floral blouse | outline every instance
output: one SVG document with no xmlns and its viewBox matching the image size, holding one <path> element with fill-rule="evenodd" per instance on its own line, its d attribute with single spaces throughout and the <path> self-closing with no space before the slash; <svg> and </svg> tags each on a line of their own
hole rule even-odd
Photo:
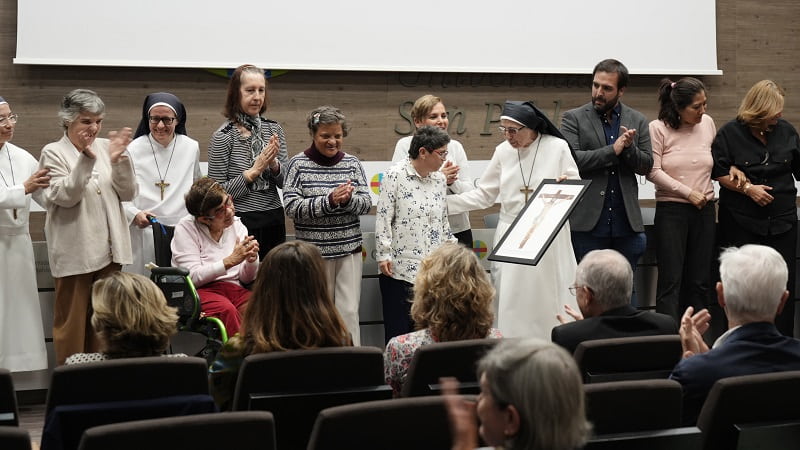
<svg viewBox="0 0 800 450">
<path fill-rule="evenodd" d="M 450 240 L 454 241 L 448 221 L 446 202 L 446 180 L 441 172 L 435 171 L 422 178 L 411 163 L 410 158 L 397 163 L 386 172 L 381 182 L 380 196 L 377 206 L 376 229 L 376 261 L 392 261 L 392 270 L 396 279 L 413 283 L 421 260 L 444 242 Z"/>
<path fill-rule="evenodd" d="M 422 346 L 438 342 L 434 337 L 429 329 L 425 329 L 394 337 L 388 342 L 384 354 L 384 368 L 386 383 L 391 386 L 395 397 L 399 395 L 406 380 L 407 372 L 416 350 Z M 491 328 L 487 337 L 490 338 L 502 338 L 501 332 L 497 329 Z"/>
</svg>

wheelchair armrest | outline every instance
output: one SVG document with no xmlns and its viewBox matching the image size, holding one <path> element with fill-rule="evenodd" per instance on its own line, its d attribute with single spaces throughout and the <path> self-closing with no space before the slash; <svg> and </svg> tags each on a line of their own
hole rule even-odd
<svg viewBox="0 0 800 450">
<path fill-rule="evenodd" d="M 185 277 L 189 275 L 189 270 L 181 267 L 153 267 L 150 272 L 154 275 L 172 275 L 181 276 Z"/>
</svg>

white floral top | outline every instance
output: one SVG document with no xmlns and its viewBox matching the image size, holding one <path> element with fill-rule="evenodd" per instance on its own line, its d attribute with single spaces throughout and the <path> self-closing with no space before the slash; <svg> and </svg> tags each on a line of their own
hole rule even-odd
<svg viewBox="0 0 800 450">
<path fill-rule="evenodd" d="M 386 172 L 381 182 L 380 196 L 377 206 L 376 229 L 375 233 L 377 261 L 392 261 L 392 269 L 395 279 L 413 283 L 421 260 L 444 242 L 450 240 L 454 241 L 447 218 L 446 195 L 446 178 L 441 172 L 435 171 L 422 178 L 411 163 L 410 158 L 397 163 Z"/>
</svg>

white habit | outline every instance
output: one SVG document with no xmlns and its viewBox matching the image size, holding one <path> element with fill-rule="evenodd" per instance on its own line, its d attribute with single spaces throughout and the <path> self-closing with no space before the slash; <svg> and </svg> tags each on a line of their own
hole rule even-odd
<svg viewBox="0 0 800 450">
<path fill-rule="evenodd" d="M 556 315 L 562 314 L 566 303 L 578 310 L 576 298 L 569 293 L 568 287 L 573 283 L 577 265 L 571 243 L 569 226 L 566 222 L 537 266 L 493 262 L 492 271 L 498 296 L 498 327 L 505 337 L 534 337 L 550 340 L 552 327 L 559 325 Z M 544 178 L 553 179 L 565 174 L 569 179 L 579 179 L 579 172 L 565 140 L 541 133 L 538 138 L 528 147 L 516 150 L 506 141 L 498 145 L 486 170 L 479 180 L 477 189 L 461 194 L 447 196 L 448 212 L 452 214 L 471 210 L 488 208 L 498 201 L 501 205 L 498 225 L 494 238 L 496 245 L 525 205 L 523 175 L 531 190 L 530 197 Z"/>
<path fill-rule="evenodd" d="M 0 253 L 3 259 L 0 265 L 0 366 L 13 372 L 46 369 L 48 365 L 37 285 L 33 251 L 29 230 L 29 210 L 31 195 L 26 195 L 23 184 L 38 168 L 38 162 L 29 153 L 7 142 L 0 150 L 0 170 L 4 181 L 0 181 Z M 44 205 L 40 189 L 34 193 L 37 203 Z M 14 208 L 18 213 L 14 219 Z"/>
<path fill-rule="evenodd" d="M 132 222 L 135 215 L 144 210 L 152 212 L 161 224 L 175 226 L 182 217 L 187 216 L 184 197 L 195 180 L 201 177 L 199 162 L 199 143 L 185 135 L 175 134 L 175 137 L 165 148 L 148 133 L 132 141 L 128 148 L 139 188 L 139 195 L 131 202 L 123 202 L 130 230 L 133 259 L 133 264 L 124 266 L 123 271 L 146 275 L 150 273 L 143 266 L 150 262 L 156 262 L 153 241 L 153 227 L 140 228 Z M 161 189 L 156 183 L 161 183 L 162 177 L 165 183 L 169 184 L 164 190 L 164 199 L 161 198 Z"/>
</svg>

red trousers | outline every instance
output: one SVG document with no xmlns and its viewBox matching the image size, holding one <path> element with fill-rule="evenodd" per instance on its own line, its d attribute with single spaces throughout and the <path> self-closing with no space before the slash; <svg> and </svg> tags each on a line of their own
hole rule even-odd
<svg viewBox="0 0 800 450">
<path fill-rule="evenodd" d="M 201 310 L 205 315 L 218 318 L 224 323 L 227 332 L 229 336 L 233 336 L 238 332 L 241 322 L 241 313 L 249 298 L 251 292 L 237 283 L 225 281 L 217 281 L 203 286 L 202 288 L 197 289 L 201 304 Z"/>
</svg>

